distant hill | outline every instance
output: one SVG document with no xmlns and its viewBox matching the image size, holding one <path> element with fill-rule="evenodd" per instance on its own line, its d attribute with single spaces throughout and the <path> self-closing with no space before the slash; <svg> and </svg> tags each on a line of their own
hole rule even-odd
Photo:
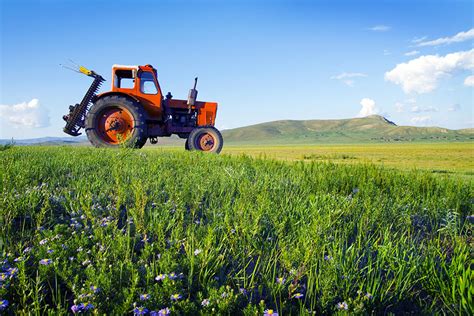
<svg viewBox="0 0 474 316">
<path fill-rule="evenodd" d="M 378 114 L 361 118 L 331 120 L 286 120 L 264 123 L 222 131 L 225 143 L 272 144 L 287 144 L 340 143 L 371 142 L 420 142 L 443 141 L 474 141 L 474 129 L 453 130 L 437 127 L 425 127 L 399 126 Z"/>
<path fill-rule="evenodd" d="M 454 141 L 474 141 L 474 128 L 455 130 L 437 127 L 426 127 L 398 126 L 382 116 L 374 115 L 367 117 L 350 119 L 328 120 L 283 120 L 264 123 L 222 131 L 225 144 L 240 144 L 259 145 L 268 144 L 273 145 L 296 144 L 341 143 L 386 142 L 431 142 Z M 86 135 L 78 137 L 49 137 L 20 140 L 14 140 L 17 145 L 89 145 Z M 159 138 L 159 145 L 183 145 L 184 141 L 175 136 L 168 138 Z M 10 139 L 0 139 L 0 144 L 10 143 Z"/>
<path fill-rule="evenodd" d="M 87 144 L 89 143 L 86 136 L 81 136 L 77 137 L 46 137 L 27 139 L 19 139 L 21 140 L 14 139 L 13 142 L 17 145 L 74 145 Z M 0 139 L 0 145 L 11 143 L 13 139 Z"/>
</svg>

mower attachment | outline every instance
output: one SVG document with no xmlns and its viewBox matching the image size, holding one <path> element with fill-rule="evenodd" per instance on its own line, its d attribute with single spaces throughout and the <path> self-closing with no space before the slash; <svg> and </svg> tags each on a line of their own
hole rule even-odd
<svg viewBox="0 0 474 316">
<path fill-rule="evenodd" d="M 78 131 L 85 126 L 85 116 L 92 100 L 96 93 L 99 89 L 101 85 L 105 80 L 103 77 L 88 69 L 84 67 L 80 66 L 78 71 L 80 72 L 94 78 L 94 80 L 82 100 L 80 104 L 72 105 L 68 107 L 70 111 L 68 115 L 64 115 L 63 118 L 66 122 L 66 124 L 63 130 L 66 133 L 72 136 L 78 136 L 82 134 Z"/>
</svg>

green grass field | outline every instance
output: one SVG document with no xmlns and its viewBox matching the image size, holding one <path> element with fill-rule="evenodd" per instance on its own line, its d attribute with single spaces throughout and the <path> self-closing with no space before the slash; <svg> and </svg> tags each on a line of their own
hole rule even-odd
<svg viewBox="0 0 474 316">
<path fill-rule="evenodd" d="M 320 145 L 322 144 L 308 145 L 268 146 L 241 146 L 235 145 L 225 146 L 223 153 L 235 155 L 245 154 L 257 157 L 264 157 L 283 160 L 323 161 L 348 164 L 361 163 L 370 163 L 405 170 L 419 169 L 442 174 L 452 174 L 464 176 L 474 176 L 474 143 L 414 143 L 342 144 Z"/>
<path fill-rule="evenodd" d="M 226 147 L 223 155 L 218 156 L 167 148 L 148 148 L 144 150 L 102 150 L 85 147 L 15 147 L 0 151 L 0 310 L 7 315 L 67 314 L 73 312 L 111 315 L 157 313 L 176 315 L 265 315 L 272 310 L 280 315 L 332 314 L 336 313 L 365 314 L 407 313 L 422 314 L 474 314 L 472 221 L 469 216 L 473 214 L 472 144 L 445 145 L 385 146 L 381 145 L 274 147 Z M 264 154 L 273 160 L 241 156 L 242 152 L 255 156 Z M 432 170 L 446 170 L 454 173 L 448 176 Z"/>
</svg>

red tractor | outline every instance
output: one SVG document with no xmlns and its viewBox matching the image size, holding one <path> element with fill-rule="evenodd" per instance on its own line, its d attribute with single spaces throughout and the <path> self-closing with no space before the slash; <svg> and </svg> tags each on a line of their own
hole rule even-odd
<svg viewBox="0 0 474 316">
<path fill-rule="evenodd" d="M 214 127 L 218 103 L 197 101 L 196 78 L 193 89 L 190 89 L 188 99 L 184 100 L 174 99 L 170 92 L 163 98 L 156 70 L 152 65 L 138 66 L 113 65 L 112 70 L 112 91 L 96 94 L 105 79 L 93 71 L 80 66 L 78 71 L 95 79 L 80 104 L 69 107 L 70 112 L 62 118 L 67 122 L 63 132 L 73 136 L 81 135 L 80 129 L 84 128 L 90 142 L 97 147 L 113 147 L 125 146 L 135 148 L 142 148 L 148 139 L 154 144 L 158 137 L 167 137 L 173 134 L 186 139 L 185 148 L 189 150 L 198 150 L 219 153 L 223 145 L 223 139 L 221 133 Z"/>
</svg>

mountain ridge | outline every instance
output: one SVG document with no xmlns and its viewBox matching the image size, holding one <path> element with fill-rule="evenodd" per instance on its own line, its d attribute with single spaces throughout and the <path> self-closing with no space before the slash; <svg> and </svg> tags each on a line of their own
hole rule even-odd
<svg viewBox="0 0 474 316">
<path fill-rule="evenodd" d="M 312 143 L 329 142 L 333 143 L 348 142 L 376 142 L 399 141 L 466 141 L 473 140 L 474 132 L 473 128 L 458 130 L 452 130 L 440 127 L 427 127 L 399 126 L 382 116 L 375 115 L 365 117 L 348 119 L 316 120 L 282 120 L 263 123 L 222 131 L 223 136 L 225 141 L 233 143 L 257 143 L 262 142 L 269 143 Z"/>
<path fill-rule="evenodd" d="M 222 130 L 224 142 L 230 144 L 270 144 L 274 145 L 295 144 L 341 143 L 388 142 L 413 142 L 474 141 L 474 128 L 453 130 L 436 126 L 428 127 L 400 126 L 384 117 L 379 115 L 372 115 L 366 117 L 342 119 L 318 120 L 281 120 L 266 122 L 237 128 Z M 17 145 L 88 145 L 88 140 L 84 135 L 76 138 L 70 137 L 46 137 L 31 139 L 13 140 Z M 183 140 L 175 138 L 161 138 L 159 143 L 168 145 L 181 144 Z M 0 139 L 0 144 L 10 143 L 11 139 Z"/>
</svg>

